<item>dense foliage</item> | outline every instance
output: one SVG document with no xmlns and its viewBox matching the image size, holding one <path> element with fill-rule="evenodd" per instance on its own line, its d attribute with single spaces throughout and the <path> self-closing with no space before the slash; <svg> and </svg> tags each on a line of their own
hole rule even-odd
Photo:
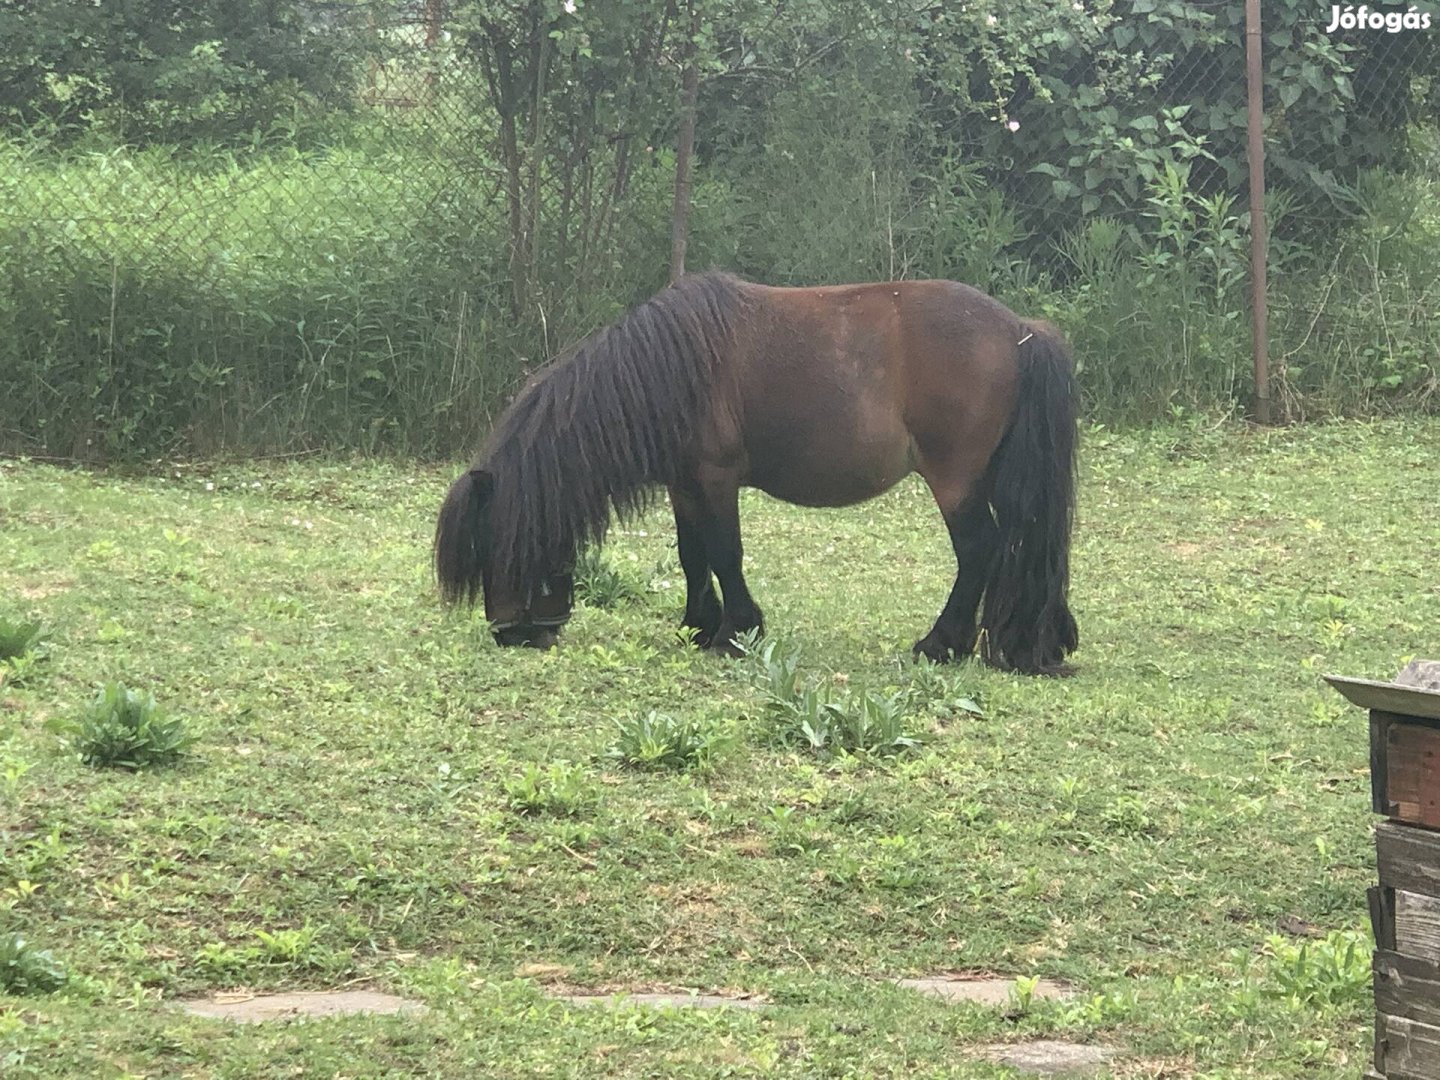
<svg viewBox="0 0 1440 1080">
<path fill-rule="evenodd" d="M 323 6 L 298 0 L 107 0 L 103 3 L 76 3 L 71 0 L 9 0 L 0 10 L 0 89 L 0 121 L 13 130 L 43 125 L 67 141 L 86 131 L 135 142 L 245 140 L 304 109 L 348 109 L 357 63 L 366 45 L 358 29 L 327 17 Z"/>
<path fill-rule="evenodd" d="M 705 0 L 661 6 L 638 0 L 438 0 L 406 5 L 353 0 L 74 4 L 18 0 L 0 12 L 0 121 L 11 132 L 0 151 L 0 442 L 15 449 L 84 456 L 332 444 L 445 452 L 474 441 L 490 410 L 527 370 L 666 282 L 683 70 L 699 69 L 689 261 L 784 284 L 931 275 L 963 279 L 1060 321 L 1079 344 L 1090 407 L 1097 415 L 1144 419 L 1192 408 L 1228 408 L 1247 396 L 1244 80 L 1240 5 L 1148 0 L 902 6 L 886 0 Z M 1431 254 L 1440 232 L 1427 160 L 1440 112 L 1436 38 L 1427 34 L 1325 33 L 1328 13 L 1300 0 L 1266 0 L 1266 90 L 1279 388 L 1292 415 L 1421 405 L 1434 400 L 1440 283 Z"/>
</svg>

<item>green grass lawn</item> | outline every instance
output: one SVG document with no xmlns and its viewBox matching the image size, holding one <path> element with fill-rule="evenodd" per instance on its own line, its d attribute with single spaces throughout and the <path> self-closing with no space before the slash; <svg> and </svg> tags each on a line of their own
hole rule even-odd
<svg viewBox="0 0 1440 1080">
<path fill-rule="evenodd" d="M 683 588 L 664 512 L 614 534 L 605 559 L 637 597 L 578 611 L 554 654 L 498 650 L 480 618 L 440 611 L 429 579 L 430 528 L 453 469 L 366 462 L 214 464 L 139 476 L 0 462 L 0 615 L 44 620 L 46 656 L 12 668 L 0 695 L 0 938 L 16 930 L 69 968 L 69 985 L 52 995 L 0 996 L 0 1074 L 9 1077 L 731 1076 L 1010 1076 L 966 1052 L 983 1044 L 1046 1037 L 1118 1046 L 1117 1077 L 1356 1077 L 1371 1040 L 1365 888 L 1373 880 L 1365 718 L 1320 682 L 1322 671 L 1388 678 L 1412 655 L 1440 655 L 1434 490 L 1440 422 L 1385 422 L 1254 432 L 1193 428 L 1146 434 L 1087 431 L 1072 595 L 1083 638 L 1074 680 L 1029 680 L 962 664 L 937 678 L 903 660 L 942 604 L 954 567 L 938 515 L 919 482 L 849 511 L 802 511 L 747 492 L 743 505 L 749 578 L 773 636 L 800 650 L 800 676 L 843 697 L 911 688 L 906 725 L 924 744 L 894 757 L 828 757 L 779 741 L 752 663 L 723 661 L 674 644 Z M 198 739 L 181 764 L 135 772 L 87 767 L 57 733 L 109 679 L 149 692 Z M 212 990 L 342 987 L 391 989 L 426 1003 L 427 1015 L 241 1027 L 174 1014 L 167 1001 Z M 983 971 L 1068 981 L 1075 997 L 998 1009 L 940 1004 L 886 982 L 945 971 Z M 700 768 L 634 770 L 612 755 L 618 724 L 657 711 L 694 724 L 718 746 Z M 687 989 L 763 996 L 768 1011 L 585 1010 L 546 999 L 556 989 Z"/>
</svg>

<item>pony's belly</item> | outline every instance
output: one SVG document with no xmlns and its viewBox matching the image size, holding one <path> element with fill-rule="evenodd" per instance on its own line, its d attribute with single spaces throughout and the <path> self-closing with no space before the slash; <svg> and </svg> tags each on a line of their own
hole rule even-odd
<svg viewBox="0 0 1440 1080">
<path fill-rule="evenodd" d="M 914 458 L 909 452 L 891 453 L 875 456 L 862 456 L 858 459 L 831 458 L 821 459 L 810 458 L 771 463 L 768 467 L 757 468 L 753 457 L 751 472 L 745 483 L 781 500 L 806 507 L 842 507 L 865 501 L 884 493 L 914 470 Z"/>
</svg>

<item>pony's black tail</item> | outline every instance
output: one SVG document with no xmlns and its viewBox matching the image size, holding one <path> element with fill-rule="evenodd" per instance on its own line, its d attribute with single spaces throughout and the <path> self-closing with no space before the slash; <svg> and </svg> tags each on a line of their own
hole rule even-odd
<svg viewBox="0 0 1440 1080">
<path fill-rule="evenodd" d="M 981 621 L 983 658 L 994 666 L 1030 674 L 1060 675 L 1072 673 L 1064 658 L 1078 647 L 1078 629 L 1067 602 L 1070 546 L 1076 487 L 1077 397 L 1071 354 L 1056 330 L 1044 324 L 1027 322 L 1020 347 L 1020 391 L 1013 420 L 989 466 L 988 489 L 998 531 L 999 549 L 992 562 L 984 597 Z"/>
<path fill-rule="evenodd" d="M 470 470 L 461 475 L 451 486 L 439 513 L 434 541 L 434 567 L 442 599 L 447 603 L 463 602 L 472 606 L 481 592 L 486 538 L 484 526 L 485 510 L 490 498 L 493 481 L 489 474 L 479 470 Z"/>
</svg>

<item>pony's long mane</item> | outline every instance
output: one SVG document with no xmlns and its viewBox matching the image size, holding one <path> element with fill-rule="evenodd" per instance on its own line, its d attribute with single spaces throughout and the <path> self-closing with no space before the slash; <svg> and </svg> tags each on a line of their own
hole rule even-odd
<svg viewBox="0 0 1440 1080">
<path fill-rule="evenodd" d="M 604 540 L 613 510 L 623 521 L 646 508 L 659 485 L 669 484 L 722 375 L 743 298 L 741 281 L 726 274 L 710 273 L 685 277 L 586 339 L 535 378 L 500 417 L 481 460 L 496 480 L 489 512 L 491 571 L 520 590 L 537 585 L 544 576 L 569 566 L 584 546 Z"/>
</svg>

